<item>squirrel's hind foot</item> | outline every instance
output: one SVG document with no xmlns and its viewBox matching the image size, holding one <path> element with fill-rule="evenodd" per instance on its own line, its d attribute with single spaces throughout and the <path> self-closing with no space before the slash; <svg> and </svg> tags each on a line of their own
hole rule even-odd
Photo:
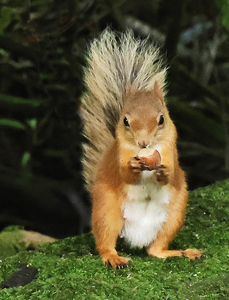
<svg viewBox="0 0 229 300">
<path fill-rule="evenodd" d="M 199 259 L 204 256 L 204 253 L 203 252 L 196 249 L 187 249 L 183 251 L 182 254 L 192 260 L 195 260 L 197 258 Z"/>
<path fill-rule="evenodd" d="M 183 256 L 187 257 L 192 260 L 194 260 L 197 258 L 199 259 L 204 256 L 204 254 L 203 252 L 196 249 L 187 249 L 183 251 L 181 250 L 162 250 L 148 249 L 148 254 L 159 258 L 163 258 L 164 259 L 168 257 Z"/>
</svg>

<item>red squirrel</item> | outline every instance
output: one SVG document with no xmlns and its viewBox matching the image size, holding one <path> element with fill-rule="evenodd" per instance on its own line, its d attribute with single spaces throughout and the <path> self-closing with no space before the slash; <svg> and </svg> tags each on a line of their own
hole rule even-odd
<svg viewBox="0 0 229 300">
<path fill-rule="evenodd" d="M 165 86 L 166 69 L 159 54 L 159 49 L 145 40 L 135 39 L 131 31 L 118 35 L 108 29 L 91 44 L 88 54 L 88 66 L 85 70 L 85 81 L 87 90 L 82 101 L 82 114 L 85 121 L 84 134 L 89 142 L 84 144 L 84 155 L 83 162 L 86 185 L 92 197 L 92 230 L 98 250 L 104 264 L 109 264 L 114 268 L 126 267 L 130 259 L 119 256 L 115 248 L 118 237 L 124 237 L 131 246 L 146 247 L 147 254 L 161 258 L 165 258 L 169 256 L 185 256 L 191 259 L 200 258 L 203 252 L 195 249 L 177 250 L 168 250 L 168 246 L 184 223 L 188 195 L 185 175 L 179 164 L 176 144 L 177 136 L 176 129 L 169 115 L 165 100 Z"/>
</svg>

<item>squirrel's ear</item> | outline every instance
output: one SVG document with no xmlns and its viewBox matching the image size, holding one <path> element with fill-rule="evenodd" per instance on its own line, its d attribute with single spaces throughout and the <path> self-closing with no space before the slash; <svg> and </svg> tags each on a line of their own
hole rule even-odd
<svg viewBox="0 0 229 300">
<path fill-rule="evenodd" d="M 158 83 L 157 80 L 156 80 L 154 84 L 154 91 L 156 95 L 162 102 L 163 104 L 164 102 L 163 90 L 160 88 Z"/>
</svg>

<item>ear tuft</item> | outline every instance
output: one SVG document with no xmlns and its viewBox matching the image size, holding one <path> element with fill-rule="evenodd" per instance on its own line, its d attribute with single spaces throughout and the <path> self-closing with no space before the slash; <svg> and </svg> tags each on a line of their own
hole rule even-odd
<svg viewBox="0 0 229 300">
<path fill-rule="evenodd" d="M 156 95 L 160 100 L 164 102 L 163 92 L 161 88 L 160 88 L 158 83 L 157 80 L 156 80 L 154 84 L 154 91 Z"/>
<path fill-rule="evenodd" d="M 131 83 L 129 81 L 126 86 L 126 93 L 127 95 L 131 93 L 133 88 L 132 87 Z"/>
</svg>

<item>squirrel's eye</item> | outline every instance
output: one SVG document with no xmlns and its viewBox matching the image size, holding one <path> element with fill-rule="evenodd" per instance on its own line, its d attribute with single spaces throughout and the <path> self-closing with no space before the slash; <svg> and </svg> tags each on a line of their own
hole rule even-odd
<svg viewBox="0 0 229 300">
<path fill-rule="evenodd" d="M 125 126 L 128 127 L 130 126 L 127 118 L 125 116 L 123 121 Z"/>
<path fill-rule="evenodd" d="M 158 123 L 159 126 L 163 124 L 164 124 L 164 119 L 163 115 L 161 115 Z"/>
</svg>

